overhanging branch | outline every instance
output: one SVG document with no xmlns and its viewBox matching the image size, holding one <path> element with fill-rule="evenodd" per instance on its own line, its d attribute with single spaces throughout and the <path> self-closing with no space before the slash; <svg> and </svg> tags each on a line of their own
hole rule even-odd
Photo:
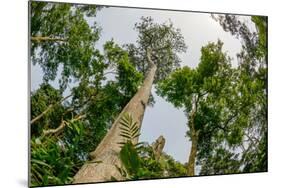
<svg viewBox="0 0 281 188">
<path fill-rule="evenodd" d="M 49 42 L 47 41 L 52 42 L 66 42 L 67 40 L 63 38 L 56 38 L 40 36 L 36 36 L 34 37 L 35 36 L 31 37 L 31 41 L 34 42 L 40 43 L 41 42 Z"/>
<path fill-rule="evenodd" d="M 65 126 L 68 126 L 69 124 L 84 118 L 87 116 L 84 114 L 82 115 L 78 115 L 74 118 L 72 119 L 68 122 L 64 120 L 62 120 L 61 124 L 55 129 L 53 129 L 43 130 L 43 136 L 46 136 L 52 134 L 56 134 L 63 130 Z"/>
</svg>

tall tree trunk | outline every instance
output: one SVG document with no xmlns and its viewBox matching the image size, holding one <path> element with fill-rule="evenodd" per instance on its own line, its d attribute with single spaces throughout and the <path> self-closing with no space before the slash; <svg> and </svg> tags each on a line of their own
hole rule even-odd
<svg viewBox="0 0 281 188">
<path fill-rule="evenodd" d="M 123 141 L 123 139 L 120 135 L 120 121 L 124 114 L 129 113 L 132 117 L 134 122 L 137 122 L 138 126 L 141 126 L 146 106 L 150 95 L 153 82 L 155 74 L 157 68 L 155 64 L 151 61 L 150 56 L 150 52 L 147 54 L 150 64 L 150 68 L 142 85 L 138 91 L 125 107 L 123 109 L 104 138 L 95 150 L 95 151 L 90 154 L 93 159 L 89 162 L 85 163 L 74 177 L 73 183 L 103 182 L 112 180 L 113 178 L 118 180 L 122 180 L 124 179 L 115 166 L 121 167 L 121 163 L 119 159 L 120 145 L 118 143 Z M 138 137 L 132 142 L 137 143 L 138 141 Z"/>
<path fill-rule="evenodd" d="M 197 152 L 197 148 L 199 133 L 200 131 L 195 129 L 195 118 L 197 110 L 197 104 L 199 99 L 199 95 L 196 100 L 196 95 L 194 101 L 193 105 L 193 109 L 190 117 L 189 126 L 191 133 L 191 140 L 192 144 L 187 165 L 187 176 L 194 176 L 195 174 L 195 163 Z"/>
</svg>

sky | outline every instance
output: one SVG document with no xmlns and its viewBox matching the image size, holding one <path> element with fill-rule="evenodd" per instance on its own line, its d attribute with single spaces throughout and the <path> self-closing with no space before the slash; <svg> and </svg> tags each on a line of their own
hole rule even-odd
<svg viewBox="0 0 281 188">
<path fill-rule="evenodd" d="M 139 21 L 142 16 L 151 16 L 155 22 L 161 23 L 166 21 L 171 20 L 175 28 L 179 28 L 185 40 L 186 45 L 188 46 L 187 52 L 183 54 L 179 54 L 179 56 L 182 61 L 180 66 L 188 66 L 194 68 L 199 63 L 201 47 L 205 45 L 209 42 L 215 42 L 219 39 L 224 42 L 223 50 L 227 52 L 230 57 L 233 58 L 232 65 L 237 66 L 236 54 L 240 51 L 241 47 L 240 41 L 226 32 L 224 32 L 220 25 L 211 18 L 210 14 L 206 13 L 185 12 L 173 11 L 167 11 L 144 9 L 137 9 L 112 7 L 110 8 L 104 8 L 98 12 L 96 18 L 87 20 L 90 24 L 97 22 L 102 28 L 100 39 L 97 44 L 97 48 L 102 49 L 102 45 L 107 41 L 112 39 L 120 45 L 128 43 L 135 43 L 137 37 L 137 33 L 133 28 L 135 23 Z M 174 157 L 174 159 L 183 163 L 187 162 L 191 146 L 189 139 L 185 136 L 188 129 L 187 126 L 187 118 L 182 109 L 177 109 L 170 103 L 166 101 L 161 97 L 157 96 L 153 86 L 152 93 L 155 99 L 155 103 L 153 107 L 149 107 L 146 109 L 141 130 L 140 141 L 144 141 L 150 143 L 154 142 L 160 135 L 164 136 L 166 140 L 164 151 L 168 154 Z M 42 81 L 42 72 L 39 66 L 31 66 L 31 90 L 33 91 L 38 88 L 38 87 Z M 249 20 L 249 17 L 242 17 L 242 19 Z M 57 85 L 55 80 L 52 85 Z"/>
</svg>

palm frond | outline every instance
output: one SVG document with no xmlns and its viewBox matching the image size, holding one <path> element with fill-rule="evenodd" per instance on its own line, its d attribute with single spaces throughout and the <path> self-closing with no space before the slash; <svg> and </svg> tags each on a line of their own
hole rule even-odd
<svg viewBox="0 0 281 188">
<path fill-rule="evenodd" d="M 131 115 L 127 114 L 124 114 L 120 121 L 120 136 L 121 136 L 126 139 L 125 140 L 133 142 L 133 138 L 134 139 L 140 136 L 139 131 L 140 128 L 139 127 L 137 122 L 134 122 L 134 121 Z M 123 143 L 122 145 L 124 145 Z"/>
</svg>

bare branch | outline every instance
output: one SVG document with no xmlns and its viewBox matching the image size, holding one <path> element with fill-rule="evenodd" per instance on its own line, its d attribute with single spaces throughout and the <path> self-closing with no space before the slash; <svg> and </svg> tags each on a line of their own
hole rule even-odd
<svg viewBox="0 0 281 188">
<path fill-rule="evenodd" d="M 66 42 L 67 40 L 63 38 L 54 38 L 50 37 L 38 36 L 34 36 L 36 37 L 31 37 L 31 41 L 34 42 L 40 43 L 41 42 Z"/>
<path fill-rule="evenodd" d="M 104 74 L 104 75 L 111 74 L 117 74 L 117 72 L 115 71 L 110 71 L 105 73 Z"/>
<path fill-rule="evenodd" d="M 63 119 L 60 125 L 60 126 L 55 129 L 53 129 L 43 130 L 43 136 L 46 136 L 52 134 L 57 134 L 64 129 L 64 127 L 69 125 L 69 124 L 84 118 L 87 116 L 84 114 L 82 115 L 78 115 L 74 118 L 72 119 L 68 122 L 64 120 Z"/>
</svg>

